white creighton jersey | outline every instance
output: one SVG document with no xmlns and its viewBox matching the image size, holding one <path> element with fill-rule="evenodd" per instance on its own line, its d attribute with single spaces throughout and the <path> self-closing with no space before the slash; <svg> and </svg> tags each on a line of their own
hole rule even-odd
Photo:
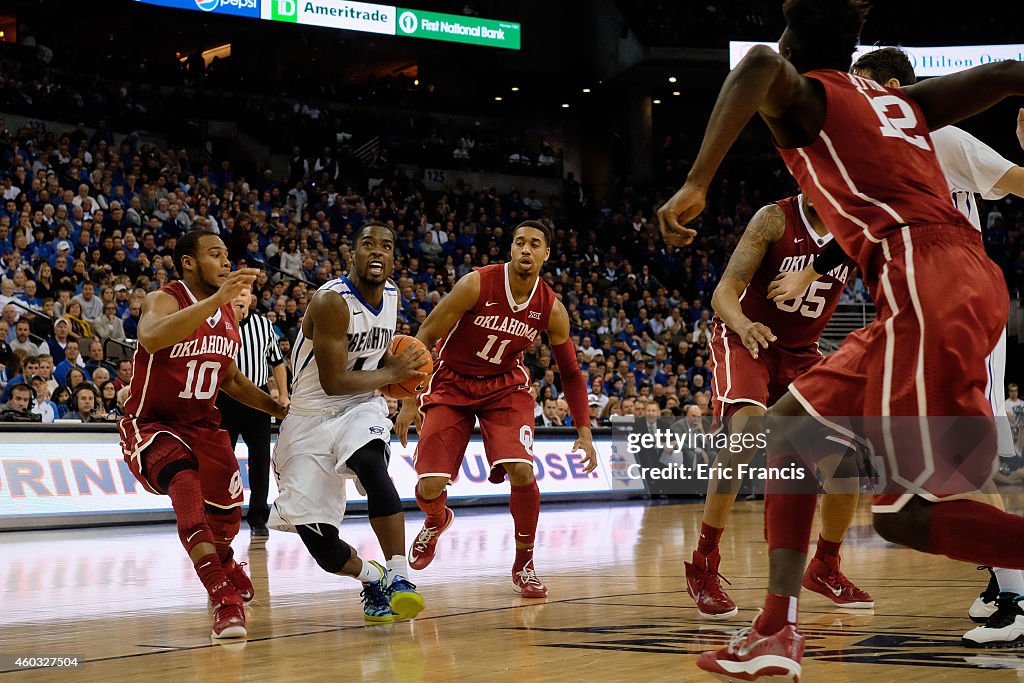
<svg viewBox="0 0 1024 683">
<path fill-rule="evenodd" d="M 981 230 L 977 198 L 973 196 L 976 192 L 987 200 L 1001 199 L 1008 193 L 994 186 L 1014 164 L 969 133 L 954 126 L 947 126 L 930 133 L 938 160 L 946 176 L 953 203 L 969 220 L 976 229 Z"/>
<path fill-rule="evenodd" d="M 378 368 L 395 333 L 398 307 L 398 291 L 393 282 L 387 280 L 380 309 L 376 308 L 364 300 L 346 276 L 322 285 L 318 291 L 329 290 L 345 298 L 349 311 L 347 369 L 351 371 L 370 370 Z M 374 392 L 337 396 L 326 395 L 321 385 L 318 366 L 313 349 L 313 339 L 305 337 L 300 328 L 292 355 L 293 379 L 291 398 L 291 413 L 306 414 L 341 413 L 353 407 L 374 400 Z M 377 396 L 376 400 L 383 404 L 383 398 Z"/>
</svg>

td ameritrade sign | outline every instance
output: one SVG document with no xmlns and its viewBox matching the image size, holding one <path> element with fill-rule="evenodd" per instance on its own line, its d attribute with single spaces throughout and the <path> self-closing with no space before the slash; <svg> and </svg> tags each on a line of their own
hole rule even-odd
<svg viewBox="0 0 1024 683">
<path fill-rule="evenodd" d="M 337 0 L 268 0 L 269 8 L 265 6 L 263 18 L 306 25 L 390 35 L 395 35 L 395 24 L 396 8 L 392 6 Z"/>
</svg>

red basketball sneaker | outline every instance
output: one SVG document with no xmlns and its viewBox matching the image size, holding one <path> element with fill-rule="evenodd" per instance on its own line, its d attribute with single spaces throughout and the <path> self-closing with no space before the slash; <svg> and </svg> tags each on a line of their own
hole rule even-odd
<svg viewBox="0 0 1024 683">
<path fill-rule="evenodd" d="M 524 598 L 547 598 L 547 588 L 541 582 L 536 574 L 532 559 L 517 571 L 514 567 L 512 573 L 513 578 L 514 590 L 519 593 Z"/>
<path fill-rule="evenodd" d="M 437 540 L 441 534 L 450 527 L 454 519 L 454 512 L 449 508 L 445 508 L 445 523 L 438 527 L 427 526 L 426 522 L 414 541 L 408 553 L 408 559 L 410 567 L 417 570 L 423 569 L 430 564 L 434 557 Z"/>
<path fill-rule="evenodd" d="M 247 634 L 244 609 L 241 597 L 237 595 L 227 595 L 220 598 L 218 603 L 215 607 L 215 617 L 211 636 L 216 639 L 241 638 L 246 638 Z"/>
<path fill-rule="evenodd" d="M 763 677 L 783 676 L 794 682 L 799 680 L 805 640 L 793 624 L 788 625 L 773 635 L 767 636 L 759 634 L 756 619 L 753 625 L 736 633 L 727 646 L 716 651 L 707 651 L 698 656 L 697 666 L 703 670 L 728 678 L 750 681 Z"/>
<path fill-rule="evenodd" d="M 238 563 L 232 557 L 226 562 L 221 564 L 228 580 L 237 590 L 240 594 L 244 602 L 250 602 L 254 597 L 255 593 L 253 584 L 243 569 L 246 563 Z"/>
<path fill-rule="evenodd" d="M 874 601 L 871 595 L 855 586 L 839 569 L 839 558 L 830 558 L 823 560 L 815 556 L 809 564 L 802 580 L 802 586 L 806 589 L 817 593 L 826 597 L 839 606 L 850 608 L 861 608 L 868 609 L 874 607 Z"/>
<path fill-rule="evenodd" d="M 700 616 L 711 619 L 725 619 L 738 614 L 738 607 L 725 591 L 720 582 L 725 579 L 719 574 L 720 554 L 716 548 L 709 557 L 694 551 L 691 562 L 684 562 L 685 573 L 688 593 L 696 602 Z"/>
</svg>

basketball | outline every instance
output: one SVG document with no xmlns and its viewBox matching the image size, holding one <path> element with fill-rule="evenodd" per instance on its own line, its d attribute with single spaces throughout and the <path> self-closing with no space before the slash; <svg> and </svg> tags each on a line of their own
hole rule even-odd
<svg viewBox="0 0 1024 683">
<path fill-rule="evenodd" d="M 428 378 L 410 378 L 404 382 L 388 384 L 381 389 L 383 395 L 396 399 L 402 399 L 412 397 L 417 395 L 426 389 Z M 389 354 L 394 355 L 399 355 L 403 353 L 411 346 L 416 346 L 424 350 L 427 355 L 427 360 L 417 369 L 429 375 L 433 370 L 433 364 L 429 353 L 423 343 L 411 336 L 398 334 L 393 337 L 389 347 Z"/>
</svg>

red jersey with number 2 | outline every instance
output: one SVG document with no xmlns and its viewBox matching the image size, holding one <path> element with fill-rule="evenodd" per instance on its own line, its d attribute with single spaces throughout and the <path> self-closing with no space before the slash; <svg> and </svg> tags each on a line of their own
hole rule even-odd
<svg viewBox="0 0 1024 683">
<path fill-rule="evenodd" d="M 240 348 L 240 335 L 230 303 L 226 304 L 182 341 L 151 354 L 139 344 L 134 357 L 134 369 L 126 411 L 129 418 L 172 424 L 185 424 L 220 429 L 220 415 L 215 403 L 219 389 Z M 159 290 L 175 298 L 182 310 L 198 301 L 182 281 L 174 281 Z"/>
<path fill-rule="evenodd" d="M 838 304 L 844 287 L 851 273 L 853 262 L 848 260 L 814 282 L 797 299 L 776 303 L 767 297 L 768 286 L 779 274 L 802 270 L 822 253 L 832 238 L 831 233 L 821 237 L 814 230 L 801 205 L 800 195 L 776 202 L 785 216 L 785 229 L 779 240 L 770 247 L 740 299 L 742 311 L 750 320 L 766 325 L 778 339 L 772 344 L 792 350 L 813 346 L 818 340 Z M 714 326 L 723 326 L 717 315 L 714 320 Z"/>
<path fill-rule="evenodd" d="M 442 363 L 460 374 L 475 377 L 496 376 L 521 367 L 521 356 L 547 327 L 556 298 L 554 291 L 539 277 L 530 296 L 524 303 L 517 304 L 513 298 L 509 284 L 508 263 L 487 266 L 477 269 L 480 279 L 480 292 L 475 306 L 464 314 L 441 343 L 439 357 Z"/>
</svg>

